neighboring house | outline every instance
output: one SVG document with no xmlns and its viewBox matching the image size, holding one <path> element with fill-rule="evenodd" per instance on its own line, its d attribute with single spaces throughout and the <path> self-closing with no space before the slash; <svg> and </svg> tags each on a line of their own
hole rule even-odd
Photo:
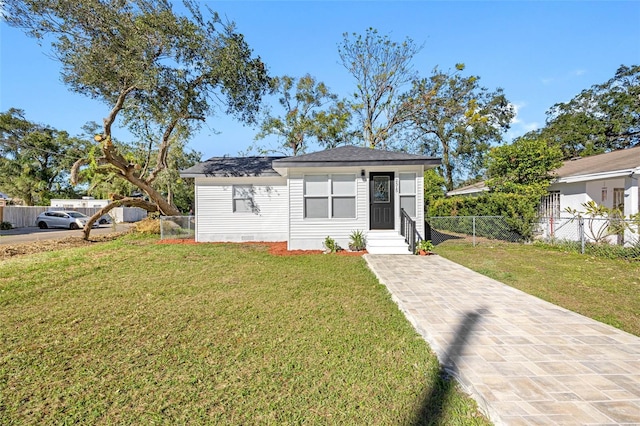
<svg viewBox="0 0 640 426">
<path fill-rule="evenodd" d="M 541 200 L 540 213 L 543 224 L 542 236 L 576 240 L 580 240 L 580 232 L 575 229 L 578 223 L 570 220 L 574 217 L 566 211 L 569 209 L 584 213 L 585 209 L 584 204 L 592 201 L 599 205 L 620 210 L 625 217 L 640 213 L 640 147 L 636 147 L 592 156 L 565 161 L 562 166 L 551 173 L 556 177 L 548 188 L 548 195 Z M 591 220 L 586 226 L 586 240 L 597 240 L 598 231 L 605 231 L 608 223 L 602 219 Z M 489 189 L 482 183 L 450 191 L 447 195 L 476 195 Z M 634 232 L 627 231 L 625 235 L 620 234 L 620 238 L 606 238 L 611 242 L 624 243 L 638 239 Z"/>
<path fill-rule="evenodd" d="M 439 158 L 350 146 L 345 146 L 319 152 L 291 157 L 215 157 L 181 172 L 182 178 L 195 178 L 196 242 L 225 241 L 235 242 L 250 241 L 287 241 L 289 249 L 322 249 L 325 238 L 330 236 L 342 247 L 348 247 L 350 233 L 356 230 L 366 231 L 367 249 L 373 253 L 408 253 L 408 248 L 400 234 L 401 223 L 400 208 L 404 209 L 415 222 L 417 235 L 424 236 L 424 206 L 423 172 L 440 164 Z"/>
<path fill-rule="evenodd" d="M 59 207 L 67 209 L 84 208 L 103 208 L 109 204 L 110 200 L 104 199 L 96 199 L 92 197 L 83 197 L 80 199 L 50 199 L 50 207 Z"/>
<path fill-rule="evenodd" d="M 5 206 L 8 204 L 11 199 L 9 196 L 1 192 L 0 193 L 0 206 Z"/>
<path fill-rule="evenodd" d="M 50 199 L 51 210 L 75 210 L 90 216 L 108 205 L 111 201 L 107 199 L 97 199 L 87 196 L 80 199 Z M 139 221 L 147 217 L 147 211 L 138 207 L 117 207 L 99 219 L 102 223 L 114 220 L 117 223 L 130 223 Z"/>
<path fill-rule="evenodd" d="M 638 178 L 640 177 L 640 147 L 627 149 L 566 161 L 561 167 L 553 172 L 556 177 L 548 189 L 549 193 L 545 200 L 543 215 L 559 217 L 567 208 L 584 211 L 583 203 L 593 201 L 608 208 L 619 208 L 625 217 L 638 213 L 640 209 L 640 204 Z"/>
<path fill-rule="evenodd" d="M 465 195 L 474 196 L 478 196 L 485 192 L 489 191 L 489 188 L 484 181 L 483 181 L 455 189 L 447 192 L 447 196 Z"/>
<path fill-rule="evenodd" d="M 640 175 L 640 147 L 636 147 L 592 156 L 565 161 L 562 166 L 551 173 L 556 177 L 548 188 L 549 195 L 543 200 L 541 207 L 541 215 L 548 217 L 559 217 L 567 208 L 584 211 L 582 204 L 592 201 L 609 208 L 619 208 L 626 217 L 640 212 L 640 203 L 638 179 Z M 448 192 L 447 196 L 462 195 L 476 195 L 489 190 L 484 181 L 475 184 L 459 188 Z"/>
</svg>

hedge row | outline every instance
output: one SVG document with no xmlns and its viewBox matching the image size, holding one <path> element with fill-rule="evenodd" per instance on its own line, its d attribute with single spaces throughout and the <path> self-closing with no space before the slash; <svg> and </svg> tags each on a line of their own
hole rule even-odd
<svg viewBox="0 0 640 426">
<path fill-rule="evenodd" d="M 427 215 L 431 217 L 442 216 L 503 216 L 510 232 L 520 237 L 516 239 L 530 240 L 537 215 L 537 208 L 539 201 L 537 197 L 508 193 L 486 193 L 476 197 L 456 197 L 434 200 L 428 208 Z M 476 234 L 490 238 L 504 239 L 504 229 L 489 226 L 483 228 L 479 233 L 476 227 Z M 463 222 L 469 229 L 472 225 L 470 221 Z M 472 232 L 471 229 L 459 230 L 458 232 Z"/>
</svg>

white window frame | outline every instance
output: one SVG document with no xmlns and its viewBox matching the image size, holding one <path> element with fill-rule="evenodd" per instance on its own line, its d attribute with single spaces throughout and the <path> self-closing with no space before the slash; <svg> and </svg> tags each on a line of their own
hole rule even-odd
<svg viewBox="0 0 640 426">
<path fill-rule="evenodd" d="M 232 185 L 232 209 L 233 213 L 241 214 L 254 213 L 254 209 L 253 206 L 255 205 L 254 198 L 254 189 L 252 184 L 240 184 L 236 185 Z M 235 202 L 240 200 L 244 200 L 246 202 L 248 201 L 249 205 L 252 206 L 250 210 L 238 210 Z M 243 189 L 243 192 L 238 190 Z"/>
<path fill-rule="evenodd" d="M 538 213 L 540 217 L 548 218 L 559 219 L 561 214 L 561 192 L 558 190 L 547 191 L 549 192 L 544 196 L 543 196 L 540 204 Z"/>
<path fill-rule="evenodd" d="M 398 176 L 399 208 L 402 208 L 402 201 L 403 197 L 414 197 L 414 207 L 413 216 L 409 215 L 413 219 L 418 218 L 417 193 L 417 173 L 413 172 L 402 172 L 398 174 Z M 412 175 L 413 187 L 413 192 L 403 192 L 402 183 L 403 179 L 403 175 Z"/>
<path fill-rule="evenodd" d="M 303 218 L 306 220 L 350 220 L 357 219 L 357 178 L 356 173 L 337 173 L 331 174 L 325 173 L 323 174 L 307 174 L 303 176 Z M 353 216 L 349 217 L 335 217 L 334 206 L 334 200 L 339 199 L 353 199 Z M 325 200 L 326 206 L 327 216 L 319 217 L 310 217 L 307 213 L 307 199 Z M 307 187 L 306 182 L 309 177 L 327 176 L 325 191 L 321 194 L 311 194 L 307 193 Z M 352 185 L 352 192 L 348 194 L 346 193 L 335 193 L 334 182 L 345 182 L 345 180 L 338 179 L 337 177 L 345 177 L 349 176 L 348 180 Z"/>
</svg>

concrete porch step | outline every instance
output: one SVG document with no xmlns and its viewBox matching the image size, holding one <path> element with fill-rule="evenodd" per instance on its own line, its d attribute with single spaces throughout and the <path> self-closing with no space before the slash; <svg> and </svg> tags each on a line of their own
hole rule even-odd
<svg viewBox="0 0 640 426">
<path fill-rule="evenodd" d="M 372 254 L 412 254 L 409 250 L 408 245 L 402 236 L 395 231 L 372 231 L 367 234 L 367 251 Z"/>
</svg>

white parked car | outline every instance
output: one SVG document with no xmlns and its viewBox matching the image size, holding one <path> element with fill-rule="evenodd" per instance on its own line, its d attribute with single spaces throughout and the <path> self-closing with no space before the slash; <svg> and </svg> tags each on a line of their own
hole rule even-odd
<svg viewBox="0 0 640 426">
<path fill-rule="evenodd" d="M 40 229 L 55 228 L 79 229 L 84 227 L 89 220 L 89 217 L 79 212 L 73 211 L 46 211 L 37 216 L 36 220 L 36 224 Z M 98 227 L 99 225 L 97 221 L 93 225 L 93 227 Z"/>
</svg>

